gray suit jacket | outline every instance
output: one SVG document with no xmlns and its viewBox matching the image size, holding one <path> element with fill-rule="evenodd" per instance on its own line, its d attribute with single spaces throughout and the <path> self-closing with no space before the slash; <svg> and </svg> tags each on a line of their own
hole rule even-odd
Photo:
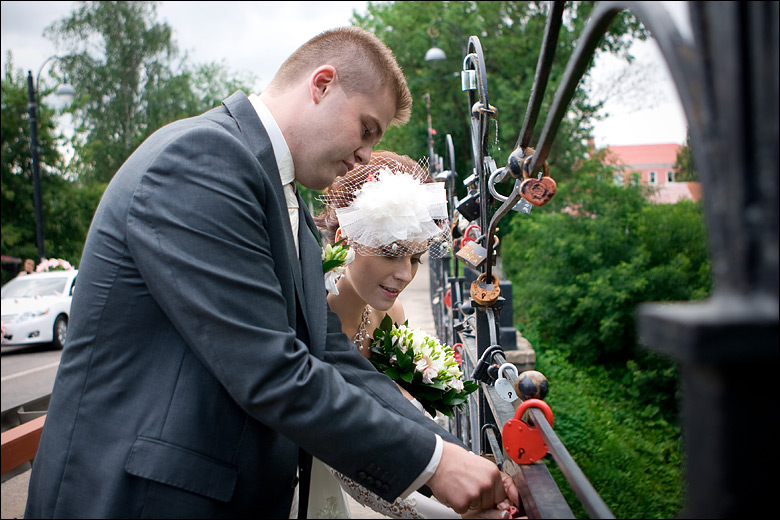
<svg viewBox="0 0 780 520">
<path fill-rule="evenodd" d="M 303 209 L 299 235 L 302 260 L 296 255 L 279 175 L 268 136 L 244 93 L 237 92 L 213 111 L 165 126 L 144 142 L 120 168 L 104 194 L 88 234 L 73 302 L 71 323 L 30 484 L 26 517 L 240 517 L 252 515 L 286 517 L 291 503 L 299 446 L 390 501 L 419 475 L 433 454 L 436 432 L 452 442 L 456 440 L 420 414 L 400 394 L 389 379 L 375 371 L 340 331 L 339 319 L 327 309 L 319 249 L 310 215 Z"/>
</svg>

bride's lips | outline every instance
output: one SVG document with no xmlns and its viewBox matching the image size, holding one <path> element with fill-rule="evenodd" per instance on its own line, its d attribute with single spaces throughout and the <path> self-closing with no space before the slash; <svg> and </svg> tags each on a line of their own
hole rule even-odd
<svg viewBox="0 0 780 520">
<path fill-rule="evenodd" d="M 395 298 L 400 294 L 401 290 L 399 289 L 391 288 L 380 284 L 379 286 L 383 293 L 383 294 L 389 298 Z"/>
</svg>

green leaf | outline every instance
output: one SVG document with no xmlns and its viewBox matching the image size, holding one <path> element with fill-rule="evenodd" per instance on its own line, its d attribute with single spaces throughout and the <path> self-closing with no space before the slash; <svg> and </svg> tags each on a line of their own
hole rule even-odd
<svg viewBox="0 0 780 520">
<path fill-rule="evenodd" d="M 332 260 L 327 260 L 323 262 L 323 273 L 326 273 L 335 268 L 338 267 L 343 264 L 343 261 L 338 259 L 330 259 Z"/>
</svg>

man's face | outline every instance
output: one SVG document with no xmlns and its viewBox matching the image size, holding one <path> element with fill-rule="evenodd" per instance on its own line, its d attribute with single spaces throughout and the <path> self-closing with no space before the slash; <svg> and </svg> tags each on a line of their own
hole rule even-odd
<svg viewBox="0 0 780 520">
<path fill-rule="evenodd" d="M 301 125 L 294 140 L 298 149 L 293 154 L 296 180 L 306 187 L 313 189 L 323 189 L 331 184 L 337 176 L 344 175 L 356 165 L 368 163 L 372 149 L 379 141 L 395 115 L 396 107 L 395 98 L 388 89 L 384 88 L 375 94 L 363 94 L 355 92 L 348 97 L 337 81 L 336 82 L 328 87 L 320 102 L 313 107 L 305 125 Z"/>
</svg>

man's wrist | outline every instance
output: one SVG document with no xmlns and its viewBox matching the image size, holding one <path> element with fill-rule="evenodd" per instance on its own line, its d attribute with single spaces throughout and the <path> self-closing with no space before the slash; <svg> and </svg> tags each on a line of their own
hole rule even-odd
<svg viewBox="0 0 780 520">
<path fill-rule="evenodd" d="M 423 471 L 400 496 L 404 498 L 424 485 L 435 473 L 440 462 L 443 449 L 443 439 L 436 433 L 436 445 L 432 456 L 428 464 Z"/>
</svg>

